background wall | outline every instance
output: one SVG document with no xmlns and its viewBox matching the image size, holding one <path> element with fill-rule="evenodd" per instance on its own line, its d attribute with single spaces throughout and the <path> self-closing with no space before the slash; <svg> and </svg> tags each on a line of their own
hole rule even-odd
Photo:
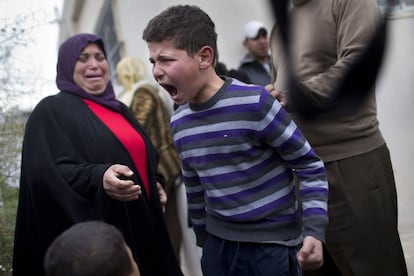
<svg viewBox="0 0 414 276">
<path fill-rule="evenodd" d="M 193 0 L 158 0 L 146 1 L 125 0 L 117 2 L 119 18 L 119 35 L 120 40 L 125 42 L 124 54 L 136 56 L 148 60 L 148 52 L 147 47 L 142 38 L 142 33 L 148 21 L 154 16 L 169 6 L 176 4 L 188 4 L 197 5 L 207 12 L 215 23 L 218 36 L 218 45 L 220 60 L 227 64 L 229 68 L 238 67 L 239 61 L 245 53 L 242 43 L 243 39 L 243 28 L 244 24 L 251 20 L 257 20 L 262 21 L 267 27 L 270 32 L 273 19 L 268 7 L 268 1 L 264 0 L 235 0 L 215 1 Z"/>
<path fill-rule="evenodd" d="M 397 186 L 399 205 L 399 228 L 409 270 L 409 275 L 414 275 L 414 184 L 413 176 L 414 154 L 414 65 L 413 59 L 414 39 L 414 15 L 400 14 L 389 21 L 388 44 L 386 57 L 384 61 L 381 74 L 377 81 L 378 115 L 381 129 L 390 149 Z"/>
</svg>

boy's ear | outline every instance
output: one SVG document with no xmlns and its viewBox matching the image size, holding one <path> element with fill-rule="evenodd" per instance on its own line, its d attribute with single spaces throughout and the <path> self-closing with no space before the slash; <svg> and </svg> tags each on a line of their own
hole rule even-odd
<svg viewBox="0 0 414 276">
<path fill-rule="evenodd" d="M 211 47 L 207 46 L 205 46 L 201 48 L 199 52 L 200 66 L 199 64 L 200 69 L 206 69 L 210 67 L 213 63 L 214 59 L 214 51 Z"/>
</svg>

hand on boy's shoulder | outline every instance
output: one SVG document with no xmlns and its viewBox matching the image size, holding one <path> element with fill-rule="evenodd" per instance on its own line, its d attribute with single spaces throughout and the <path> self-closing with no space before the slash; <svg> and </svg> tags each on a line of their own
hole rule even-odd
<svg viewBox="0 0 414 276">
<path fill-rule="evenodd" d="M 269 84 L 265 86 L 265 88 L 269 93 L 270 94 L 278 100 L 282 106 L 286 106 L 287 102 L 287 97 L 286 93 L 278 90 L 276 88 L 273 84 Z"/>
<path fill-rule="evenodd" d="M 303 246 L 302 247 L 297 254 L 297 257 L 299 264 L 303 270 L 313 270 L 317 269 L 322 266 L 323 262 L 323 249 L 322 242 L 311 236 L 306 236 L 303 242 Z"/>
</svg>

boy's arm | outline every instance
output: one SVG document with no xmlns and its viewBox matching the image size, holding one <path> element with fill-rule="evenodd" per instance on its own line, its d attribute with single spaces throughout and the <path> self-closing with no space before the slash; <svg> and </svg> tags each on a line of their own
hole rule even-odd
<svg viewBox="0 0 414 276">
<path fill-rule="evenodd" d="M 298 179 L 299 190 L 302 206 L 302 210 L 304 237 L 311 236 L 323 242 L 325 241 L 325 229 L 328 223 L 327 203 L 328 199 L 328 185 L 326 171 L 323 163 L 309 146 L 307 153 L 296 159 L 292 167 Z"/>
<path fill-rule="evenodd" d="M 267 108 L 263 108 L 263 104 L 258 107 L 257 112 L 263 118 L 260 125 L 260 130 L 267 130 L 261 134 L 265 138 L 265 142 L 275 149 L 283 160 L 286 168 L 290 168 L 297 177 L 300 193 L 300 197 L 302 202 L 304 237 L 311 236 L 323 242 L 325 230 L 328 223 L 327 207 L 328 193 L 328 185 L 325 167 L 323 162 L 316 154 L 300 130 L 283 107 L 268 92 L 264 90 L 261 96 L 260 102 L 264 103 Z"/>
</svg>

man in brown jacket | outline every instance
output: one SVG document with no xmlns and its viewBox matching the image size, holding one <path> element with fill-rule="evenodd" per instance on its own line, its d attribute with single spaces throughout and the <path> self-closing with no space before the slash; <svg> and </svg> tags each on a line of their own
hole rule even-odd
<svg viewBox="0 0 414 276">
<path fill-rule="evenodd" d="M 305 135 L 318 155 L 323 159 L 328 173 L 329 189 L 328 213 L 330 222 L 326 231 L 325 262 L 323 268 L 305 275 L 357 275 L 364 276 L 387 275 L 408 275 L 398 231 L 396 189 L 389 152 L 378 126 L 375 93 L 370 93 L 367 100 L 363 102 L 359 108 L 346 113 L 335 110 L 324 112 L 310 119 L 299 114 L 289 101 L 288 79 L 289 75 L 286 64 L 291 63 L 300 85 L 306 88 L 303 96 L 311 105 L 318 107 L 331 98 L 342 76 L 358 58 L 375 30 L 380 19 L 380 12 L 376 0 L 293 0 L 293 6 L 289 13 L 291 61 L 286 61 L 276 25 L 271 38 L 271 47 L 276 79 L 273 86 L 268 87 L 270 92 L 281 101 Z"/>
</svg>

